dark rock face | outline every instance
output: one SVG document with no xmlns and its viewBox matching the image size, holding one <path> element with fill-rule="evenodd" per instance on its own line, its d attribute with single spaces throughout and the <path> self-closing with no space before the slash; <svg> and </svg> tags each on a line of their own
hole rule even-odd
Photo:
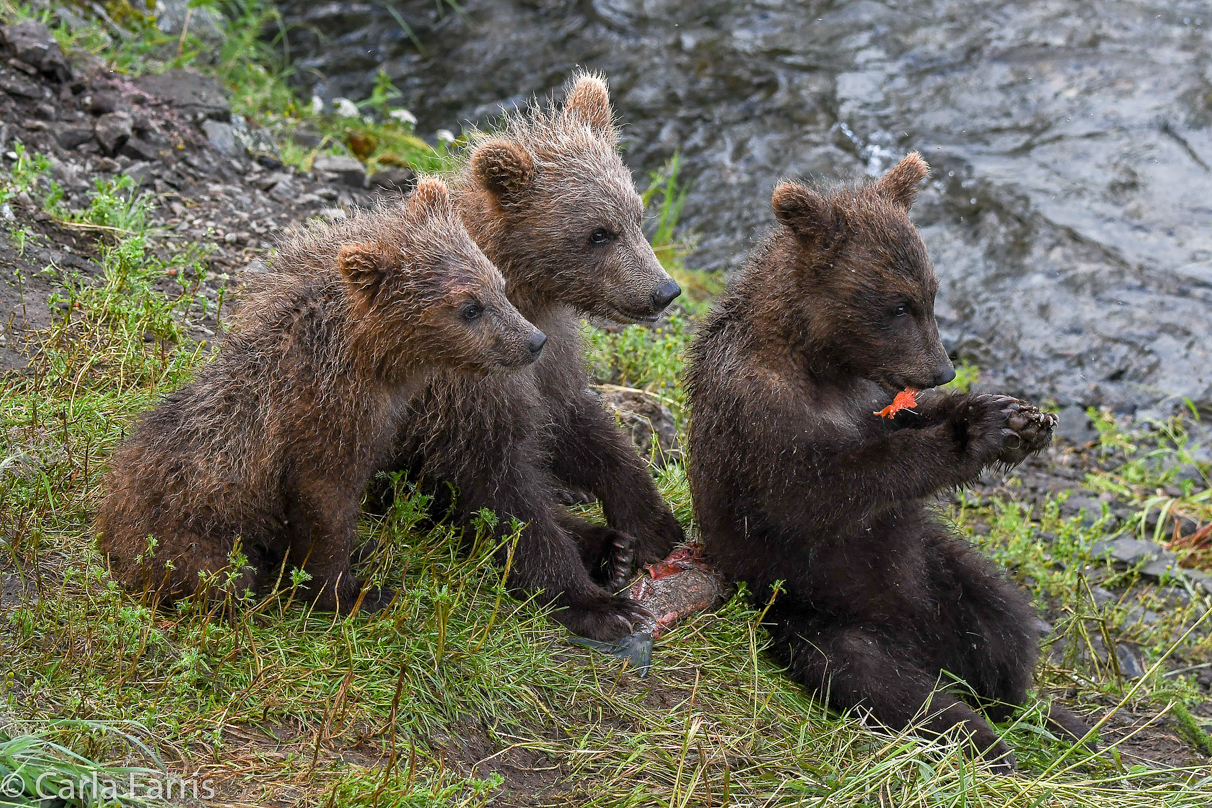
<svg viewBox="0 0 1212 808">
<path fill-rule="evenodd" d="M 313 165 L 313 170 L 319 177 L 338 180 L 346 185 L 357 188 L 365 187 L 366 181 L 365 168 L 356 158 L 345 156 L 321 155 L 315 158 Z"/>
<path fill-rule="evenodd" d="M 17 60 L 60 82 L 66 82 L 71 78 L 72 72 L 65 55 L 46 25 L 34 21 L 27 21 L 0 27 L 0 44 L 5 44 Z"/>
<path fill-rule="evenodd" d="M 500 110 L 553 90 L 578 64 L 602 70 L 610 77 L 632 167 L 646 173 L 680 150 L 691 191 L 683 221 L 701 235 L 692 263 L 701 268 L 734 268 L 772 217 L 767 202 L 776 179 L 799 175 L 827 180 L 875 175 L 910 149 L 920 149 L 935 170 L 915 214 L 941 277 L 939 312 L 948 349 L 982 368 L 984 382 L 1005 392 L 1071 404 L 1170 408 L 1184 396 L 1212 413 L 1212 137 L 1212 98 L 1206 66 L 1212 58 L 1212 15 L 1205 0 L 1022 2 L 1015 0 L 904 0 L 898 3 L 773 0 L 759 4 L 727 0 L 466 0 L 462 14 L 438 11 L 430 0 L 393 3 L 425 47 L 419 51 L 386 9 L 368 3 L 289 0 L 283 5 L 300 81 L 323 96 L 368 97 L 380 65 L 391 75 L 424 132 L 471 122 L 487 125 Z"/>
<path fill-rule="evenodd" d="M 174 69 L 161 74 L 141 76 L 133 84 L 141 91 L 162 101 L 196 120 L 211 119 L 225 122 L 230 120 L 231 115 L 230 104 L 221 86 L 211 78 L 180 69 Z"/>
<path fill-rule="evenodd" d="M 99 116 L 95 124 L 94 130 L 97 141 L 108 154 L 116 154 L 126 143 L 133 131 L 133 117 L 128 113 L 119 111 L 109 113 Z"/>
</svg>

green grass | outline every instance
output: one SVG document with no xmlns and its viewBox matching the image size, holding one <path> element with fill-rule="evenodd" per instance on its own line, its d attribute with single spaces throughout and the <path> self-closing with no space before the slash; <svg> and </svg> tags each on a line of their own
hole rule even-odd
<svg viewBox="0 0 1212 808">
<path fill-rule="evenodd" d="M 184 335 L 206 301 L 195 293 L 203 248 L 174 249 L 149 224 L 145 203 L 123 184 L 99 185 L 83 211 L 63 211 L 31 155 L 11 175 L 0 174 L 0 194 L 33 193 L 60 220 L 94 238 L 104 273 L 99 281 L 59 277 L 62 316 L 38 340 L 32 371 L 0 378 L 0 574 L 37 596 L 0 613 L 3 669 L 1 710 L 24 725 L 0 737 L 0 767 L 56 771 L 62 782 L 84 780 L 92 770 L 156 779 L 162 770 L 219 793 L 207 803 L 369 806 L 481 805 L 490 802 L 611 806 L 770 805 L 886 806 L 1204 806 L 1209 788 L 1208 768 L 1174 769 L 1130 759 L 1113 747 L 1099 757 L 1059 742 L 1044 728 L 1037 706 L 1002 727 L 1023 768 L 1018 777 L 994 778 L 948 745 L 865 729 L 855 716 L 831 715 L 785 678 L 765 654 L 760 615 L 739 595 L 715 613 L 695 616 L 658 641 L 653 672 L 641 681 L 616 660 L 574 646 L 541 608 L 509 597 L 487 541 L 459 555 L 446 527 L 422 528 L 425 499 L 403 487 L 391 514 L 362 521 L 362 535 L 381 542 L 365 573 L 402 593 L 391 609 L 372 617 L 339 618 L 304 608 L 287 576 L 275 596 L 245 605 L 232 621 L 187 605 L 171 613 L 153 611 L 111 582 L 91 540 L 91 525 L 109 452 L 160 394 L 187 381 L 211 354 Z M 1186 631 L 1207 614 L 1208 601 L 1195 592 L 1184 606 L 1169 603 L 1170 594 L 1146 586 L 1133 601 L 1096 606 L 1089 586 L 1128 583 L 1136 576 L 1090 557 L 1091 544 L 1111 533 L 1108 518 L 1092 526 L 1059 517 L 1059 494 L 1039 513 L 1015 500 L 1013 476 L 1003 498 L 962 497 L 951 514 L 995 559 L 1061 615 L 1039 676 L 1042 687 L 1064 693 L 1098 721 L 1116 707 L 1146 716 L 1169 715 L 1195 748 L 1208 743 L 1193 671 L 1167 676 L 1163 661 L 1195 666 L 1212 660 L 1207 634 Z M 1126 434 L 1108 415 L 1097 413 L 1107 456 L 1085 486 L 1115 492 L 1141 511 L 1168 509 L 1212 521 L 1207 496 L 1176 477 L 1189 456 L 1182 419 L 1145 434 Z M 655 392 L 683 419 L 682 357 L 705 303 L 692 300 L 659 329 L 591 330 L 591 366 L 599 381 Z M 250 44 L 251 54 L 224 56 L 265 71 L 261 90 L 251 78 L 244 109 L 274 109 L 281 125 L 361 126 L 378 135 L 397 124 L 325 121 L 298 111 L 276 88 L 281 79 Z M 648 189 L 662 259 L 684 279 L 684 240 L 675 237 L 682 197 L 675 162 Z M 1126 679 L 1101 649 L 1117 636 L 1139 642 L 1153 670 L 1141 680 Z M 167 46 L 145 30 L 146 49 L 129 43 L 98 48 L 125 70 L 144 69 Z M 675 463 L 660 473 L 661 491 L 692 532 L 691 503 L 683 469 Z M 1132 620 L 1132 607 L 1154 608 L 1164 619 L 1150 626 Z M 166 296 L 152 286 L 172 270 L 180 290 Z M 1186 548 L 1183 562 L 1206 565 L 1199 548 Z M 977 371 L 965 367 L 956 384 L 970 384 Z"/>
</svg>

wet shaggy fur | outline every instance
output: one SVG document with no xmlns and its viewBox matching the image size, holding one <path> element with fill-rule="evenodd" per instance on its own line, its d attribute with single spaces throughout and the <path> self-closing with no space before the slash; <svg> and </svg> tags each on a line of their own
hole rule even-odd
<svg viewBox="0 0 1212 808">
<path fill-rule="evenodd" d="M 758 602 L 767 603 L 777 580 L 785 582 L 767 615 L 776 655 L 794 678 L 841 709 L 860 707 L 886 725 L 900 730 L 914 723 L 928 733 L 942 733 L 960 724 L 976 750 L 1002 769 L 1013 767 L 1013 754 L 966 699 L 1000 719 L 1025 701 L 1037 655 L 1036 616 L 1028 600 L 947 523 L 931 502 L 934 495 L 972 482 L 988 466 L 1010 467 L 1049 444 L 1055 417 L 1003 395 L 920 393 L 917 407 L 888 420 L 874 415 L 903 387 L 928 388 L 951 381 L 955 374 L 940 341 L 932 309 L 938 282 L 920 239 L 906 215 L 927 168 L 914 153 L 876 182 L 826 195 L 794 183 L 780 184 L 772 199 L 779 225 L 709 314 L 691 350 L 687 383 L 691 406 L 688 474 L 708 556 L 724 574 L 748 582 Z M 1072 734 L 1085 734 L 1080 721 L 1057 707 L 1053 719 Z M 952 676 L 963 685 L 942 691 Z"/>
<path fill-rule="evenodd" d="M 413 403 L 400 436 L 396 468 L 408 469 L 432 491 L 451 483 L 457 492 L 454 518 L 465 521 L 484 507 L 496 513 L 506 533 L 513 518 L 525 525 L 512 562 L 509 583 L 516 591 L 540 592 L 539 601 L 561 606 L 555 617 L 575 633 L 605 640 L 625 635 L 647 615 L 632 600 L 612 594 L 637 560 L 646 563 L 663 557 L 684 534 L 659 494 L 647 466 L 597 395 L 589 389 L 581 322 L 583 314 L 625 322 L 652 321 L 681 290 L 658 262 L 640 227 L 644 208 L 617 150 L 617 134 L 604 81 L 586 74 L 572 80 L 562 109 L 541 110 L 535 107 L 506 121 L 503 131 L 474 145 L 453 186 L 456 204 L 473 239 L 505 276 L 509 299 L 550 338 L 542 357 L 530 369 L 512 376 L 476 380 L 448 374 L 436 377 Z M 589 492 L 601 501 L 609 528 L 602 528 L 568 514 L 558 503 L 559 488 Z"/>
<path fill-rule="evenodd" d="M 320 609 L 350 611 L 363 588 L 350 569 L 358 505 L 369 477 L 388 455 L 403 406 L 433 368 L 480 375 L 518 369 L 533 362 L 543 338 L 506 299 L 503 279 L 466 234 L 441 180 L 424 179 L 404 206 L 364 213 L 339 226 L 313 226 L 284 240 L 273 272 L 248 296 L 218 357 L 193 382 L 170 395 L 142 420 L 134 434 L 113 456 L 97 524 L 99 546 L 119 581 L 166 604 L 203 590 L 238 547 L 249 563 L 236 570 L 236 594 L 259 588 L 284 560 L 312 575 L 307 597 Z M 367 591 L 362 608 L 385 606 L 392 592 Z"/>
</svg>

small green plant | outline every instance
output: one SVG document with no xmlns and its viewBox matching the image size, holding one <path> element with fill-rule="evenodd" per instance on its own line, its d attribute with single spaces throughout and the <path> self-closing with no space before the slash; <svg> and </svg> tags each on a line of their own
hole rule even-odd
<svg viewBox="0 0 1212 808">
<path fill-rule="evenodd" d="M 952 390 L 961 393 L 966 393 L 970 391 L 971 386 L 979 380 L 980 372 L 978 367 L 965 361 L 961 361 L 958 365 L 955 366 L 956 376 L 951 382 L 944 386 L 944 389 Z"/>
<path fill-rule="evenodd" d="M 11 164 L 7 171 L 7 177 L 0 173 L 0 204 L 8 203 L 23 192 L 32 196 L 36 190 L 40 180 L 47 175 L 50 166 L 49 161 L 44 155 L 29 153 L 23 144 L 18 142 L 13 145 L 11 156 Z"/>
</svg>

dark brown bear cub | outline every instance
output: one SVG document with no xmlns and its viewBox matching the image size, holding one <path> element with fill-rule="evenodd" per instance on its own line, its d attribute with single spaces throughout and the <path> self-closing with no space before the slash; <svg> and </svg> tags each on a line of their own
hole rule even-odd
<svg viewBox="0 0 1212 808">
<path fill-rule="evenodd" d="M 789 182 L 776 188 L 772 202 L 779 225 L 711 312 L 690 352 L 689 478 L 707 552 L 722 573 L 748 582 L 757 601 L 767 602 L 777 580 L 785 582 L 768 613 L 776 655 L 796 679 L 840 709 L 859 707 L 898 731 L 916 722 L 930 734 L 961 725 L 976 750 L 1003 771 L 1015 765 L 1012 751 L 971 707 L 944 686 L 958 676 L 968 696 L 997 720 L 1025 702 L 1037 655 L 1034 613 L 1028 599 L 961 538 L 930 503 L 934 494 L 972 482 L 988 466 L 1010 467 L 1048 445 L 1055 420 L 1026 403 L 1002 395 L 922 393 L 915 407 L 887 419 L 874 415 L 902 388 L 931 388 L 955 378 L 932 314 L 937 282 L 923 245 L 907 214 L 928 167 L 915 152 L 874 183 L 825 195 Z M 1073 736 L 1086 732 L 1077 717 L 1054 707 L 1052 719 Z"/>
<path fill-rule="evenodd" d="M 647 616 L 634 600 L 613 594 L 637 560 L 645 564 L 663 558 L 684 533 L 660 495 L 646 464 L 589 384 L 581 316 L 597 316 L 623 322 L 652 321 L 682 290 L 662 268 L 642 232 L 643 205 L 617 149 L 617 135 L 606 87 L 596 76 L 582 75 L 571 83 L 563 107 L 511 116 L 502 132 L 475 145 L 452 186 L 457 207 L 471 235 L 506 278 L 508 298 L 551 339 L 536 365 L 512 376 L 475 379 L 449 374 L 438 375 L 412 404 L 400 434 L 396 468 L 410 469 L 433 491 L 457 490 L 456 518 L 464 521 L 486 508 L 496 513 L 503 531 L 515 520 L 524 525 L 511 568 L 509 584 L 560 607 L 554 617 L 578 634 L 604 640 L 625 636 Z M 566 512 L 558 503 L 557 487 L 587 491 L 600 499 L 608 527 L 600 527 Z"/>
<path fill-rule="evenodd" d="M 314 226 L 285 240 L 276 263 L 289 271 L 271 274 L 246 301 L 220 354 L 195 381 L 170 395 L 142 421 L 133 437 L 115 452 L 97 524 L 100 546 L 118 580 L 165 603 L 206 589 L 206 579 L 226 567 L 238 544 L 250 564 L 238 572 L 238 592 L 259 587 L 283 559 L 311 575 L 307 596 L 317 608 L 349 612 L 364 586 L 349 571 L 358 505 L 368 479 L 388 453 L 403 405 L 435 367 L 476 375 L 520 369 L 537 359 L 545 339 L 506 299 L 503 278 L 467 235 L 440 179 L 424 179 L 403 207 L 364 213 L 337 227 Z M 391 599 L 391 591 L 365 592 L 363 609 L 380 608 Z"/>
</svg>

